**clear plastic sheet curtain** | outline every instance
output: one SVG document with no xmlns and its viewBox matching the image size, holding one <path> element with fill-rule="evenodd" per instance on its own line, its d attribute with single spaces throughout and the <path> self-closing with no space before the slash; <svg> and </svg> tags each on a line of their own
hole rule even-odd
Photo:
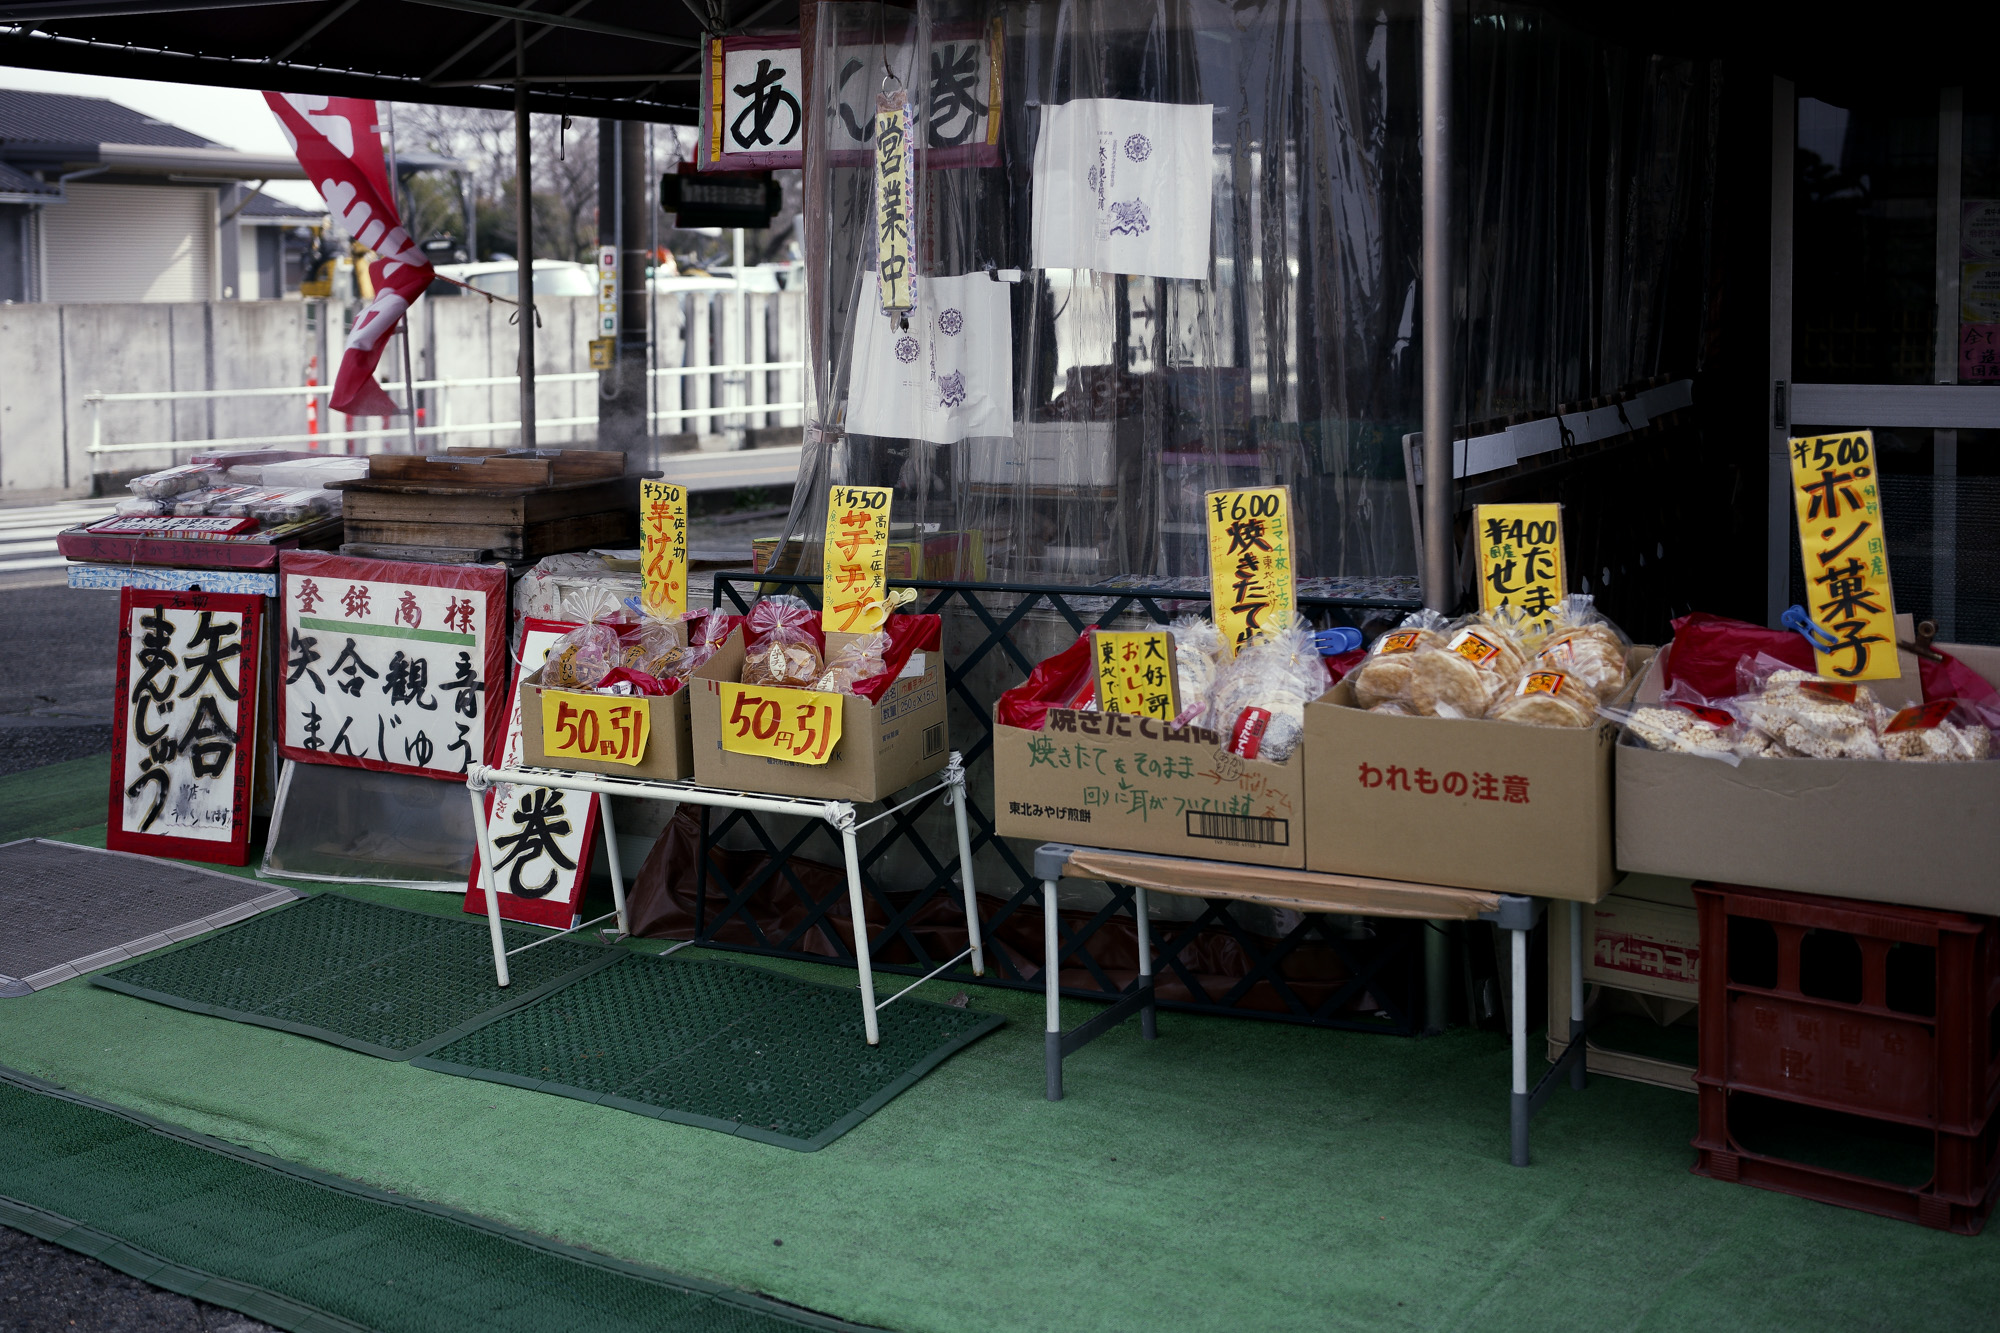
<svg viewBox="0 0 2000 1333">
<path fill-rule="evenodd" d="M 807 157 L 811 395 L 804 461 L 776 570 L 816 573 L 829 483 L 893 485 L 897 534 L 927 578 L 1063 584 L 1200 582 L 1206 574 L 1201 497 L 1210 488 L 1288 483 L 1299 515 L 1298 571 L 1308 592 L 1411 595 L 1417 565 L 1401 456 L 1401 437 L 1418 428 L 1419 115 L 1415 10 L 1334 0 L 922 0 L 914 10 L 844 0 L 813 5 L 807 32 L 817 106 Z M 1704 318 L 1715 82 L 1708 66 L 1614 49 L 1534 10 L 1476 5 L 1460 26 L 1462 421 L 1531 416 L 1696 366 Z M 1049 265 L 1054 215 L 1098 177 L 1055 172 L 1050 127 L 1086 105 L 1204 119 L 1205 134 L 1181 134 L 1202 156 L 1134 226 L 1171 230 L 1204 200 L 1207 258 L 1200 278 Z M 872 115 L 882 92 L 905 92 L 913 108 L 917 154 L 913 205 L 917 295 L 908 317 L 883 315 L 877 299 Z"/>
<path fill-rule="evenodd" d="M 858 3 L 820 3 L 812 29 L 818 120 L 805 167 L 812 197 L 813 414 L 781 566 L 814 571 L 828 483 L 892 484 L 901 535 L 930 543 L 929 576 L 1058 583 L 1199 578 L 1206 573 L 1200 498 L 1211 487 L 1289 483 L 1302 521 L 1302 576 L 1410 576 L 1416 569 L 1398 443 L 1414 417 L 1416 185 L 1413 25 L 1408 16 L 1317 0 L 1229 4 L 1206 0 L 1076 0 L 1032 5 L 936 0 L 911 11 Z M 1200 162 L 1151 213 L 1161 229 L 1205 201 L 1208 257 L 1199 279 L 1036 265 L 1037 141 L 1052 110 L 1094 99 L 1198 109 Z M 918 294 L 906 328 L 874 306 L 874 200 L 867 113 L 883 90 L 906 90 L 915 107 Z M 951 324 L 1006 343 L 997 411 L 933 410 L 908 427 L 884 432 L 876 361 L 888 320 L 928 360 Z M 998 121 L 990 153 L 965 152 L 968 94 Z M 966 71 L 996 64 L 1001 74 L 966 85 Z M 992 47 L 983 66 L 964 49 L 982 40 Z M 964 378 L 995 373 L 989 356 Z"/>
</svg>

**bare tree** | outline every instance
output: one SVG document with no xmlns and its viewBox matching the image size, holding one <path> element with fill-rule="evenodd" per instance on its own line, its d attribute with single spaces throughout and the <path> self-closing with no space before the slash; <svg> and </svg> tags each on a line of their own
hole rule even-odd
<svg viewBox="0 0 2000 1333">
<path fill-rule="evenodd" d="M 465 208 L 469 202 L 477 219 L 480 259 L 497 252 L 512 254 L 516 250 L 514 133 L 512 113 L 498 110 L 397 103 L 397 124 L 406 144 L 466 162 L 465 187 L 412 189 L 412 234 L 421 239 L 441 231 L 463 236 Z M 587 259 L 597 239 L 596 198 L 596 122 L 551 115 L 535 115 L 529 118 L 534 180 L 535 257 L 571 260 Z"/>
</svg>

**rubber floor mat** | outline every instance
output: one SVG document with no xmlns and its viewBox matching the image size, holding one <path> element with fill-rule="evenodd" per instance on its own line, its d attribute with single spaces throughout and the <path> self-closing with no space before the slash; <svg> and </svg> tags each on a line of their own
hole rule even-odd
<svg viewBox="0 0 2000 1333">
<path fill-rule="evenodd" d="M 93 978 L 97 986 L 199 1013 L 306 1035 L 367 1054 L 398 1060 L 441 1046 L 499 1013 L 521 1006 L 625 956 L 618 951 L 577 938 L 556 939 L 510 958 L 511 986 L 502 990 L 495 980 L 488 928 L 483 920 L 447 917 L 322 893 L 190 945 Z M 505 931 L 509 948 L 548 937 L 542 932 L 514 925 Z"/>
<path fill-rule="evenodd" d="M 418 1202 L 253 1152 L 62 1090 L 10 1070 L 0 1071 L 0 1222 L 86 1254 L 160 1287 L 227 1307 L 300 1333 L 539 1333 L 559 1329 L 612 1333 L 788 1333 L 796 1329 L 851 1330 L 859 1327 L 737 1290 L 608 1258 L 440 1206 Z"/>
<path fill-rule="evenodd" d="M 298 892 L 169 860 L 39 839 L 25 839 L 0 845 L 0 919 L 8 923 L 0 936 L 0 996 L 18 997 L 96 969 L 110 966 L 220 928 L 301 897 Z"/>
<path fill-rule="evenodd" d="M 420 1067 L 562 1095 L 803 1151 L 816 1151 L 851 1129 L 956 1051 L 1001 1025 L 1002 1017 L 906 997 L 879 1012 L 879 1046 L 866 1045 L 857 990 L 807 981 L 759 968 L 718 961 L 629 956 L 525 1009 L 508 1013 L 413 1062 Z"/>
</svg>

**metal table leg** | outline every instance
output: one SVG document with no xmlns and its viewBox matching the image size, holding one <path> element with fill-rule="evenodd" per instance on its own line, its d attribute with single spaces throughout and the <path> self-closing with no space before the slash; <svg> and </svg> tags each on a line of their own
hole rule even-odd
<svg viewBox="0 0 2000 1333">
<path fill-rule="evenodd" d="M 946 775 L 950 784 L 945 798 L 954 810 L 959 855 L 962 895 L 970 943 L 971 961 L 975 976 L 984 976 L 983 942 L 976 900 L 976 892 L 967 807 L 967 793 L 965 776 L 960 754 L 953 751 Z"/>
<path fill-rule="evenodd" d="M 1048 878 L 1042 881 L 1042 902 L 1044 917 L 1044 976 L 1046 1005 L 1045 1061 L 1046 1065 L 1046 1098 L 1053 1102 L 1063 1098 L 1062 1074 L 1063 1044 L 1059 1006 L 1059 948 L 1056 879 Z"/>
<path fill-rule="evenodd" d="M 879 1029 L 872 974 L 870 946 L 858 852 L 858 840 L 852 807 L 848 805 L 838 818 L 828 816 L 841 833 L 850 902 L 854 946 L 867 1043 L 871 1046 L 879 1045 Z"/>
<path fill-rule="evenodd" d="M 505 988 L 511 984 L 497 891 L 494 879 L 494 862 L 484 798 L 488 783 L 473 765 L 467 776 L 467 791 L 472 804 L 474 827 L 479 856 L 480 874 L 498 986 Z"/>
<path fill-rule="evenodd" d="M 1146 888 L 1134 885 L 1134 911 L 1139 947 L 1140 974 L 1132 990 L 1068 1034 L 1061 1029 L 1059 1006 L 1061 956 L 1057 902 L 1057 881 L 1072 849 L 1064 844 L 1046 844 L 1036 850 L 1035 868 L 1041 880 L 1044 915 L 1044 984 L 1046 1000 L 1045 1060 L 1048 1101 L 1063 1098 L 1062 1060 L 1139 1011 L 1143 1039 L 1157 1038 L 1156 1009 L 1149 928 L 1149 900 Z"/>
<path fill-rule="evenodd" d="M 1509 1022 L 1512 1060 L 1510 1102 L 1510 1161 L 1517 1166 L 1529 1165 L 1529 1128 L 1532 1116 L 1548 1098 L 1560 1081 L 1566 1077 L 1574 1089 L 1584 1087 L 1584 1050 L 1581 993 L 1580 905 L 1569 903 L 1571 930 L 1572 1011 L 1569 1024 L 1570 1038 L 1564 1053 L 1530 1090 L 1527 1046 L 1528 936 L 1546 908 L 1544 900 L 1514 895 L 1502 895 L 1500 908 L 1480 916 L 1510 934 L 1510 993 Z M 1553 1033 L 1557 1022 L 1552 1015 L 1549 1026 Z"/>
<path fill-rule="evenodd" d="M 607 793 L 598 793 L 601 826 L 613 895 L 618 937 L 624 938 L 630 935 L 625 892 L 615 826 L 612 813 L 612 797 Z"/>
</svg>

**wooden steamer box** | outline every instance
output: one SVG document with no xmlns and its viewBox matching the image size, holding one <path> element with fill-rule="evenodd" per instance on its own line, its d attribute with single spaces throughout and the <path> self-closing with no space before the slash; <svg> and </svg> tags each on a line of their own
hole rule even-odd
<svg viewBox="0 0 2000 1333">
<path fill-rule="evenodd" d="M 639 477 L 625 474 L 625 455 L 620 451 L 567 450 L 544 456 L 509 455 L 439 458 L 399 455 L 372 455 L 369 476 L 333 483 L 344 494 L 345 553 L 390 558 L 417 556 L 530 562 L 550 554 L 602 546 L 636 545 Z"/>
</svg>

